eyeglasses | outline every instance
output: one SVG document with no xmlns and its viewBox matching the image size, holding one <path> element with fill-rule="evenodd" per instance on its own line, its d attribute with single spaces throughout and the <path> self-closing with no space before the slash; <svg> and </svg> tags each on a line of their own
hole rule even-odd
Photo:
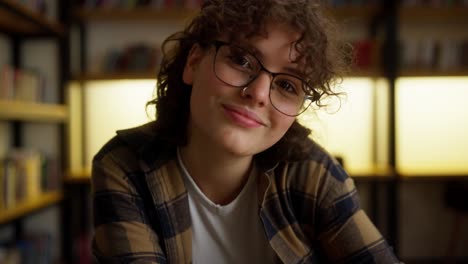
<svg viewBox="0 0 468 264">
<path fill-rule="evenodd" d="M 313 91 L 304 80 L 296 76 L 285 73 L 272 73 L 263 66 L 257 57 L 247 50 L 241 47 L 221 41 L 215 40 L 212 44 L 216 47 L 216 53 L 214 59 L 213 68 L 214 72 L 218 79 L 228 85 L 240 88 L 246 87 L 260 75 L 261 71 L 265 71 L 272 76 L 270 87 L 269 96 L 270 101 L 273 107 L 284 115 L 294 117 L 299 115 L 305 111 L 313 101 L 313 97 L 304 91 Z"/>
</svg>

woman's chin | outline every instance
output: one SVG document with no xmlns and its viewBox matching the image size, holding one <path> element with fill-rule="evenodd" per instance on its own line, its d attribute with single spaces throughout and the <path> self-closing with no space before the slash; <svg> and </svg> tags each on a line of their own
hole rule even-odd
<svg viewBox="0 0 468 264">
<path fill-rule="evenodd" d="M 257 147 L 254 143 L 244 142 L 235 142 L 237 143 L 224 144 L 225 149 L 230 155 L 241 158 L 250 157 L 261 152 L 265 150 L 265 148 L 261 148 Z"/>
</svg>

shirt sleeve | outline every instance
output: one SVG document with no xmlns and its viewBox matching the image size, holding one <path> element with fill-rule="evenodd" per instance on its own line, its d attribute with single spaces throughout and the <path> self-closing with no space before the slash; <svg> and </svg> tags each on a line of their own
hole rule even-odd
<svg viewBox="0 0 468 264">
<path fill-rule="evenodd" d="M 331 163 L 326 173 L 321 182 L 319 199 L 318 204 L 318 222 L 320 229 L 318 236 L 318 242 L 322 252 L 328 263 L 377 263 L 381 264 L 400 263 L 392 249 L 368 217 L 365 212 L 361 209 L 358 194 L 354 182 L 341 167 L 341 166 L 335 163 Z"/>
<path fill-rule="evenodd" d="M 151 227 L 143 199 L 135 187 L 129 179 L 129 177 L 137 177 L 123 169 L 122 161 L 113 157 L 111 152 L 94 159 L 92 171 L 92 189 L 93 203 L 94 225 L 95 229 L 92 247 L 94 256 L 99 263 L 166 263 L 166 259 L 157 235 Z"/>
</svg>

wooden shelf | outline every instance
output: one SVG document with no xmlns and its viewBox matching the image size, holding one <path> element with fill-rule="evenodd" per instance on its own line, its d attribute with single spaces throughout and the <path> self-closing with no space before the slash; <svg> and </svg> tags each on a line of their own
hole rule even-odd
<svg viewBox="0 0 468 264">
<path fill-rule="evenodd" d="M 180 21 L 187 20 L 195 16 L 199 10 L 198 9 L 180 8 L 164 8 L 160 9 L 147 7 L 137 7 L 132 9 L 112 8 L 107 9 L 103 8 L 90 9 L 88 8 L 80 8 L 74 13 L 75 17 L 83 21 L 111 21 L 109 20 L 120 21 L 124 20 L 133 21 L 151 21 L 174 20 L 178 20 Z M 328 9 L 328 12 L 332 14 L 337 20 L 368 20 L 377 14 L 377 7 L 365 5 L 367 6 L 356 6 L 334 7 Z"/>
<path fill-rule="evenodd" d="M 403 69 L 400 74 L 399 76 L 402 77 L 445 77 L 443 76 L 452 77 L 459 77 L 468 76 L 468 68 L 464 69 L 442 70 L 424 69 L 420 68 L 422 69 Z"/>
<path fill-rule="evenodd" d="M 56 191 L 54 192 L 50 192 L 42 194 L 34 199 L 30 199 L 29 201 L 25 201 L 18 204 L 12 209 L 0 210 L 0 226 L 14 220 L 22 217 L 32 213 L 33 212 L 41 209 L 59 203 L 63 198 L 63 193 Z"/>
<path fill-rule="evenodd" d="M 83 8 L 79 9 L 74 13 L 75 17 L 83 21 L 146 21 L 159 21 L 166 20 L 185 21 L 195 16 L 198 11 L 197 9 L 177 8 L 169 8 L 159 9 L 147 7 L 139 7 L 131 9 L 112 8 L 110 9 L 87 9 Z"/>
<path fill-rule="evenodd" d="M 379 77 L 383 77 L 383 73 L 377 68 L 372 68 L 368 69 L 353 69 L 345 76 L 348 77 L 367 77 L 372 78 Z"/>
<path fill-rule="evenodd" d="M 398 178 L 405 182 L 425 182 L 444 181 L 468 181 L 468 174 L 400 174 L 399 173 Z"/>
<path fill-rule="evenodd" d="M 380 166 L 376 165 L 372 167 L 364 170 L 356 171 L 349 171 L 350 176 L 355 180 L 360 180 L 358 181 L 367 180 L 382 180 L 382 181 L 394 179 L 395 177 L 395 170 L 388 166 Z"/>
<path fill-rule="evenodd" d="M 91 169 L 84 169 L 77 171 L 73 171 L 71 172 L 65 177 L 64 182 L 68 184 L 87 184 L 91 183 Z"/>
<path fill-rule="evenodd" d="M 143 79 L 156 79 L 157 75 L 157 70 L 149 72 L 150 71 L 144 72 L 132 72 L 110 73 L 90 73 L 77 76 L 72 80 L 79 81 L 92 81 L 109 80 L 113 80 L 136 79 L 134 80 Z M 383 76 L 381 72 L 377 69 L 371 68 L 373 69 L 356 69 L 350 70 L 350 72 L 346 74 L 346 77 L 378 77 Z"/>
<path fill-rule="evenodd" d="M 67 122 L 68 118 L 68 111 L 66 106 L 62 105 L 46 104 L 34 103 L 15 101 L 10 101 L 0 100 L 0 119 L 5 120 L 17 120 L 28 121 L 51 122 Z"/>
<path fill-rule="evenodd" d="M 79 81 L 87 81 L 108 80 L 112 80 L 135 79 L 156 79 L 157 71 L 158 70 L 153 70 L 155 71 L 132 72 L 128 72 L 108 73 L 92 73 L 80 75 L 72 79 Z"/>
<path fill-rule="evenodd" d="M 8 33 L 16 33 L 32 35 L 41 34 L 50 34 L 61 35 L 64 31 L 63 27 L 58 23 L 50 20 L 44 16 L 22 4 L 12 0 L 0 0 L 0 31 Z"/>
<path fill-rule="evenodd" d="M 403 23 L 409 22 L 422 21 L 429 21 L 433 23 L 446 22 L 451 22 L 463 23 L 468 24 L 468 7 L 457 6 L 447 7 L 428 7 L 418 6 L 416 7 L 403 7 L 400 11 L 400 18 Z"/>
<path fill-rule="evenodd" d="M 368 21 L 378 14 L 378 7 L 370 5 L 365 5 L 359 6 L 361 5 L 352 6 L 332 7 L 328 9 L 329 12 L 336 20 L 344 22 L 357 21 Z"/>
</svg>

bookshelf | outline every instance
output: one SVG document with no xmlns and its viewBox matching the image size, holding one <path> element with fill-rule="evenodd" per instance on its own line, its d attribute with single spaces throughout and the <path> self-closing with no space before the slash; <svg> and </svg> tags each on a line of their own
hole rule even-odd
<svg viewBox="0 0 468 264">
<path fill-rule="evenodd" d="M 453 220 L 460 213 L 447 201 L 448 194 L 459 195 L 450 190 L 449 185 L 466 186 L 468 182 L 468 173 L 466 163 L 455 161 L 457 157 L 464 160 L 467 154 L 464 137 L 455 136 L 454 133 L 466 134 L 468 130 L 464 124 L 468 112 L 464 109 L 462 100 L 455 100 L 466 96 L 468 86 L 462 87 L 468 75 L 468 64 L 454 58 L 462 58 L 459 48 L 468 40 L 467 28 L 468 6 L 460 1 L 440 1 L 436 2 L 420 1 L 418 5 L 406 5 L 404 0 L 398 7 L 395 25 L 398 39 L 403 46 L 398 50 L 404 54 L 408 48 L 405 44 L 410 45 L 410 59 L 417 52 L 426 53 L 422 63 L 405 63 L 407 57 L 399 55 L 400 60 L 395 78 L 396 86 L 394 91 L 396 95 L 395 110 L 395 151 L 397 179 L 395 205 L 398 209 L 400 251 L 406 263 L 426 263 L 435 262 L 465 262 L 467 257 L 466 251 L 457 250 L 453 237 Z M 424 249 L 414 245 L 421 243 L 420 234 L 427 234 Z M 460 238 L 458 248 L 468 240 Z M 443 143 L 437 143 L 436 137 L 444 138 Z M 452 164 L 446 160 L 455 160 Z M 452 247 L 451 253 L 446 249 Z"/>
<path fill-rule="evenodd" d="M 62 192 L 58 191 L 51 191 L 53 192 L 48 192 L 41 194 L 37 197 L 18 203 L 14 208 L 5 210 L 0 210 L 0 225 L 6 224 L 14 220 L 30 215 L 35 212 L 41 209 L 45 208 L 49 206 L 55 205 L 62 201 L 63 197 Z"/>
<path fill-rule="evenodd" d="M 91 177 L 91 173 L 89 170 L 83 169 L 79 171 L 72 171 L 68 173 L 67 177 L 64 178 L 65 183 L 70 184 L 90 184 Z"/>
<path fill-rule="evenodd" d="M 36 103 L 4 100 L 0 100 L 0 120 L 24 121 L 43 122 L 55 122 L 62 123 L 67 122 L 68 118 L 68 108 L 64 105 L 56 104 L 52 104 Z"/>
<path fill-rule="evenodd" d="M 428 21 L 432 23 L 452 21 L 465 21 L 468 16 L 468 6 L 440 6 L 436 7 L 418 6 L 402 6 L 400 10 L 399 19 L 402 23 Z"/>
<path fill-rule="evenodd" d="M 413 94 L 411 106 L 415 109 L 422 110 L 420 103 L 430 101 L 432 105 L 437 102 L 446 103 L 450 105 L 458 105 L 455 98 L 464 96 L 466 89 L 461 83 L 465 83 L 468 76 L 468 34 L 466 30 L 468 23 L 468 4 L 460 2 L 442 1 L 432 3 L 426 2 L 416 5 L 403 2 L 398 9 L 398 35 L 401 47 L 400 52 L 400 62 L 396 78 L 398 85 L 396 89 L 400 102 L 400 107 L 411 108 L 401 102 L 409 100 L 408 95 Z M 468 174 L 467 167 L 451 171 L 446 168 L 445 173 L 441 170 L 435 171 L 421 171 L 421 169 L 400 169 L 399 176 L 404 180 L 414 177 L 416 181 L 430 178 L 451 180 L 458 179 L 463 182 Z M 444 117 L 425 112 L 434 116 L 432 123 L 437 123 L 441 128 L 439 134 L 449 137 L 448 142 L 455 137 L 451 131 L 466 131 L 467 129 L 462 126 L 450 129 L 442 129 L 448 125 L 444 120 L 463 119 L 468 113 L 461 107 L 450 107 L 451 111 L 447 106 Z M 400 145 L 404 146 L 418 137 L 413 136 L 413 140 L 405 139 L 406 144 L 401 142 L 401 138 L 408 138 L 410 128 L 406 129 L 404 133 L 399 131 Z M 467 153 L 459 150 L 463 144 L 463 140 L 459 144 L 451 143 L 454 149 L 458 149 L 459 157 L 466 157 Z M 424 119 L 421 114 L 419 119 L 414 122 L 420 122 L 419 127 L 423 126 L 427 129 L 429 122 L 421 121 Z M 408 121 L 404 122 L 400 117 L 399 129 L 408 126 Z M 435 99 L 431 95 L 438 91 L 442 91 Z M 449 156 L 444 147 L 439 145 L 442 152 Z M 420 83 L 425 83 L 423 87 L 417 87 Z M 426 139 L 424 145 L 431 143 Z M 418 131 L 416 126 L 411 130 Z M 414 93 L 416 89 L 420 93 Z M 438 147 L 435 151 L 441 151 Z M 404 162 L 400 161 L 399 166 Z M 401 153 L 400 156 L 407 155 Z"/>
<path fill-rule="evenodd" d="M 59 35 L 64 33 L 64 27 L 60 24 L 49 19 L 21 3 L 11 0 L 0 0 L 0 29 L 5 32 L 10 33 L 17 33 L 33 35 L 48 34 L 52 34 Z"/>
<path fill-rule="evenodd" d="M 72 79 L 85 82 L 88 81 L 111 80 L 118 80 L 129 79 L 133 80 L 144 79 L 155 79 L 157 74 L 158 70 L 154 70 L 156 71 L 150 71 L 128 72 L 124 72 L 102 73 L 90 73 L 77 76 Z"/>
<path fill-rule="evenodd" d="M 447 70 L 440 70 L 428 69 L 420 68 L 406 69 L 402 70 L 400 74 L 398 75 L 401 77 L 415 77 L 436 76 L 458 77 L 468 76 L 468 67 L 466 68 L 455 69 Z"/>
<path fill-rule="evenodd" d="M 2 44 L 1 52 L 3 59 L 0 63 L 1 74 L 0 89 L 0 135 L 2 143 L 0 147 L 1 182 L 0 229 L 5 230 L 12 230 L 11 235 L 0 239 L 2 258 L 22 249 L 17 242 L 34 243 L 27 238 L 40 233 L 49 237 L 51 243 L 45 243 L 41 249 L 28 253 L 33 258 L 40 256 L 41 261 L 54 262 L 60 258 L 61 247 L 60 240 L 62 228 L 59 217 L 55 217 L 58 213 L 65 196 L 61 188 L 66 146 L 64 145 L 65 129 L 69 119 L 68 108 L 66 104 L 62 87 L 68 70 L 66 48 L 66 38 L 68 33 L 65 25 L 61 23 L 63 8 L 60 1 L 30 2 L 7 0 L 0 0 L 0 32 Z M 29 226 L 40 218 L 53 224 Z M 46 251 L 54 253 L 45 257 Z M 56 19 L 52 12 L 58 12 Z"/>
<path fill-rule="evenodd" d="M 198 12 L 198 8 L 182 7 L 160 8 L 141 6 L 128 8 L 116 5 L 116 7 L 102 8 L 97 8 L 77 7 L 74 16 L 80 25 L 84 43 L 80 53 L 83 57 L 82 60 L 86 60 L 86 56 L 88 49 L 86 42 L 89 38 L 86 36 L 87 28 L 90 23 L 115 23 L 119 24 L 134 23 L 144 23 L 153 25 L 161 22 L 179 25 L 181 27 Z M 93 71 L 89 69 L 83 69 L 81 72 L 72 79 L 81 81 L 110 80 L 133 79 L 131 80 L 144 79 L 155 79 L 157 73 L 157 69 L 119 69 L 111 71 L 101 69 L 98 71 Z M 83 61 L 84 67 L 86 68 L 86 62 Z M 121 57 L 125 51 L 121 50 Z"/>
<path fill-rule="evenodd" d="M 176 24 L 181 26 L 194 16 L 198 10 L 197 8 L 178 7 L 162 8 L 142 7 L 140 6 L 128 8 L 118 7 L 101 7 L 97 8 L 81 7 L 76 8 L 74 16 L 81 25 L 82 30 L 86 33 L 86 27 L 91 23 L 137 23 L 141 22 L 146 23 L 169 23 Z M 351 22 L 360 22 L 367 23 L 378 15 L 379 8 L 375 5 L 357 6 L 344 6 L 330 8 L 328 12 L 338 20 L 346 23 Z M 73 77 L 74 80 L 81 81 L 108 80 L 131 79 L 154 79 L 157 71 L 109 72 L 91 72 L 85 71 Z M 382 76 L 382 72 L 378 68 L 378 61 L 375 62 L 370 68 L 362 69 L 353 69 L 349 76 L 366 77 L 377 77 Z M 86 43 L 85 46 L 80 48 L 85 49 L 80 53 L 86 53 Z"/>
<path fill-rule="evenodd" d="M 378 15 L 379 10 L 379 6 L 374 4 L 368 4 L 364 5 L 340 5 L 329 8 L 328 12 L 339 21 L 343 23 L 346 23 L 354 21 L 364 21 L 368 22 Z"/>
<path fill-rule="evenodd" d="M 109 21 L 149 21 L 153 22 L 164 21 L 171 21 L 177 23 L 186 21 L 195 16 L 198 10 L 194 8 L 155 8 L 145 7 L 125 8 L 117 7 L 115 8 L 92 8 L 94 9 L 86 8 L 78 8 L 74 14 L 76 18 L 84 22 Z"/>
<path fill-rule="evenodd" d="M 468 53 L 468 48 L 463 46 L 468 46 L 468 35 L 463 33 L 468 25 L 468 5 L 448 3 L 449 1 L 442 1 L 437 5 L 401 5 L 398 11 L 399 31 L 403 47 L 402 52 L 410 50 L 409 54 L 403 54 L 401 59 L 403 62 L 398 77 L 413 77 L 436 76 L 459 77 L 468 76 L 468 63 L 466 58 Z M 405 61 L 410 57 L 410 64 L 418 64 L 416 65 L 406 65 Z M 414 55 L 419 52 L 419 56 Z"/>
</svg>

